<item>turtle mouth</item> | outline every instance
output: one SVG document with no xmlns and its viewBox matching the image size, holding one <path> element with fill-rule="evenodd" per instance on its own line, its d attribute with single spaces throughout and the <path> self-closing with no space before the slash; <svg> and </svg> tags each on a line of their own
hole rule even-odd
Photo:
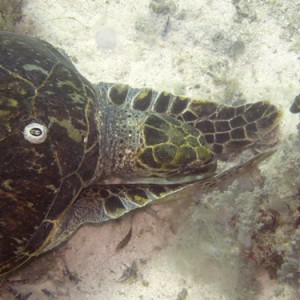
<svg viewBox="0 0 300 300">
<path fill-rule="evenodd" d="M 101 181 L 97 181 L 97 185 L 168 185 L 187 184 L 191 184 L 208 178 L 214 175 L 214 173 L 210 174 L 206 174 L 182 176 L 177 176 L 164 178 L 160 177 L 148 177 L 134 176 L 128 177 L 124 176 L 118 176 L 107 178 L 106 179 Z"/>
<path fill-rule="evenodd" d="M 214 155 L 212 155 L 210 159 L 204 162 L 201 160 L 196 160 L 189 163 L 178 168 L 178 171 L 173 176 L 186 176 L 204 174 L 211 174 L 215 172 L 217 166 Z M 172 175 L 172 173 L 168 175 L 172 177 Z"/>
<path fill-rule="evenodd" d="M 162 184 L 166 185 L 183 184 L 192 183 L 203 180 L 214 175 L 217 167 L 216 161 L 213 156 L 210 160 L 204 163 L 200 160 L 196 160 L 183 166 L 178 168 L 178 169 L 168 173 L 163 172 L 162 174 L 149 174 L 148 176 L 144 174 L 118 174 L 109 176 L 102 180 L 97 182 L 97 184 L 110 185 L 133 184 Z"/>
</svg>

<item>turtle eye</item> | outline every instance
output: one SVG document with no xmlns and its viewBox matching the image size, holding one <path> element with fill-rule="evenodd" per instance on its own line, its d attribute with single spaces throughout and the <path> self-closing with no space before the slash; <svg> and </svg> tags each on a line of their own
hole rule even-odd
<svg viewBox="0 0 300 300">
<path fill-rule="evenodd" d="M 44 142 L 46 140 L 47 136 L 47 127 L 41 124 L 37 123 L 31 123 L 24 128 L 23 134 L 25 139 L 31 143 L 35 144 L 39 144 Z"/>
</svg>

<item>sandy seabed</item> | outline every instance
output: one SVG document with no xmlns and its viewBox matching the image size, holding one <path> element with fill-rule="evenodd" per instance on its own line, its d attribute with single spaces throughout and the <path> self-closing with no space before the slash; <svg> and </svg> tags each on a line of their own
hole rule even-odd
<svg viewBox="0 0 300 300">
<path fill-rule="evenodd" d="M 177 94 L 185 94 L 191 97 L 212 100 L 225 104 L 268 100 L 281 107 L 284 112 L 284 119 L 282 123 L 282 139 L 286 140 L 289 136 L 297 134 L 298 116 L 290 114 L 288 110 L 294 97 L 299 93 L 300 63 L 299 55 L 300 45 L 298 12 L 300 5 L 299 1 L 213 1 L 187 0 L 161 1 L 147 0 L 83 1 L 32 0 L 23 2 L 22 16 L 14 31 L 43 39 L 65 50 L 83 75 L 92 82 L 125 82 L 135 87 L 149 87 L 159 90 L 167 90 Z M 184 199 L 173 204 L 155 205 L 128 215 L 120 220 L 97 226 L 84 226 L 63 246 L 36 259 L 12 277 L 14 291 L 21 294 L 26 299 L 108 299 L 112 300 L 133 299 L 147 300 L 154 299 L 172 300 L 259 299 L 297 299 L 297 292 L 289 285 L 269 279 L 265 272 L 259 271 L 256 284 L 245 278 L 246 284 L 240 287 L 238 278 L 240 273 L 239 264 L 220 273 L 220 266 L 208 258 L 206 263 L 194 257 L 206 253 L 213 256 L 213 250 L 198 250 L 194 243 L 184 243 L 177 233 L 192 216 L 189 203 L 190 195 L 182 195 Z M 119 250 L 118 245 L 132 226 L 132 236 L 127 246 Z M 1 299 L 14 299 L 13 291 L 0 295 Z M 201 241 L 194 230 L 187 230 L 185 234 L 195 234 L 189 238 Z M 265 170 L 272 169 L 274 160 L 264 165 Z M 249 292 L 241 291 L 248 285 Z M 233 263 L 241 263 L 233 258 Z M 203 276 L 207 271 L 211 276 Z"/>
</svg>

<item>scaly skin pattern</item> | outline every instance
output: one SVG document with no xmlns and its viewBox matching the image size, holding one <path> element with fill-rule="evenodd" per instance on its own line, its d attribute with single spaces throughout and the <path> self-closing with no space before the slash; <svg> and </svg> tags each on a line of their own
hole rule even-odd
<svg viewBox="0 0 300 300">
<path fill-rule="evenodd" d="M 174 175 L 174 171 L 178 174 L 191 174 L 193 170 L 199 172 L 199 166 L 213 159 L 213 155 L 210 149 L 205 144 L 205 139 L 203 134 L 197 129 L 175 119 L 171 117 L 162 115 L 152 115 L 145 120 L 143 134 L 145 148 L 139 151 L 138 155 L 139 163 L 143 168 L 149 168 L 160 171 L 165 172 L 169 175 Z"/>
<path fill-rule="evenodd" d="M 281 113 L 272 104 L 261 102 L 234 107 L 219 105 L 164 93 L 159 94 L 149 89 L 132 89 L 125 85 L 102 83 L 94 86 L 80 75 L 66 55 L 49 44 L 40 40 L 7 32 L 0 32 L 0 277 L 19 267 L 31 258 L 61 243 L 81 224 L 87 222 L 101 222 L 118 217 L 131 210 L 180 190 L 188 183 L 204 180 L 212 176 L 216 168 L 217 159 L 250 147 L 255 148 L 261 144 L 271 145 L 275 139 Z"/>
<path fill-rule="evenodd" d="M 110 105 L 105 101 L 101 103 L 102 115 L 102 123 L 100 130 L 102 138 L 101 157 L 100 176 L 98 182 L 102 179 L 102 183 L 109 184 L 122 184 L 130 178 L 143 178 L 143 183 L 151 183 L 152 177 L 159 177 L 164 178 L 172 176 L 180 176 L 203 173 L 207 173 L 215 171 L 216 165 L 214 158 L 214 154 L 206 142 L 203 134 L 197 129 L 181 121 L 167 115 L 149 112 L 144 112 L 127 108 L 121 108 Z M 108 99 L 105 96 L 101 99 Z"/>
<path fill-rule="evenodd" d="M 114 84 L 109 83 L 102 84 L 98 88 L 102 94 L 107 94 L 108 100 L 112 103 L 124 109 L 130 108 L 146 112 L 150 111 L 167 114 L 176 118 L 200 130 L 216 156 L 225 159 L 231 154 L 240 152 L 243 149 L 265 145 L 267 147 L 276 141 L 278 124 L 282 114 L 275 106 L 266 101 L 262 101 L 255 103 L 235 106 L 220 105 L 216 103 L 197 99 L 193 99 L 183 96 L 176 96 L 166 92 L 158 93 L 149 88 L 137 89 L 133 89 L 125 84 Z"/>
</svg>

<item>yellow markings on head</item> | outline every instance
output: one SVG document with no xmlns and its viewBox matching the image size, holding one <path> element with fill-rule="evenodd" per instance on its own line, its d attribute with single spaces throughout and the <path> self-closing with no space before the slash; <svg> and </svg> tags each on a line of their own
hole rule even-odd
<svg viewBox="0 0 300 300">
<path fill-rule="evenodd" d="M 200 146 L 195 148 L 197 154 L 197 158 L 201 160 L 205 160 L 203 161 L 210 159 L 212 156 L 212 151 L 210 147 L 206 146 Z"/>
<path fill-rule="evenodd" d="M 118 218 L 122 216 L 126 213 L 128 212 L 126 210 L 121 208 L 117 208 L 116 210 L 112 212 L 113 211 L 110 211 L 106 210 L 106 214 L 112 219 L 114 219 Z"/>
<path fill-rule="evenodd" d="M 137 96 L 137 98 L 142 99 L 144 99 L 149 96 L 149 92 L 151 92 L 151 90 L 149 89 L 145 89 L 147 88 L 141 90 L 141 91 Z"/>
<path fill-rule="evenodd" d="M 199 104 L 212 103 L 210 101 L 201 99 L 193 99 L 193 104 Z"/>
<path fill-rule="evenodd" d="M 177 96 L 178 99 L 182 101 L 186 101 L 189 100 L 189 97 L 185 96 Z"/>
<path fill-rule="evenodd" d="M 144 206 L 150 202 L 150 200 L 146 198 L 142 197 L 139 195 L 134 195 L 132 201 L 133 199 L 133 202 L 137 205 L 141 207 Z"/>
</svg>

